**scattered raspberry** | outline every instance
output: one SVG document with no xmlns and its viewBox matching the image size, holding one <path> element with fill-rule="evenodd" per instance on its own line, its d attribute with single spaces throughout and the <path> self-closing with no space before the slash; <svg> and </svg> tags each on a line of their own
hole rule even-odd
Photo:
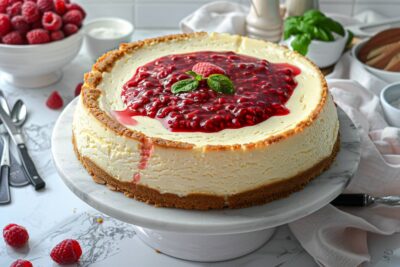
<svg viewBox="0 0 400 267">
<path fill-rule="evenodd" d="M 43 13 L 49 11 L 53 11 L 54 7 L 53 0 L 38 0 L 37 2 L 37 6 L 39 10 Z"/>
<path fill-rule="evenodd" d="M 64 39 L 65 35 L 64 35 L 63 31 L 60 30 L 58 31 L 51 32 L 51 39 L 52 41 L 56 41 Z"/>
<path fill-rule="evenodd" d="M 15 45 L 19 45 L 24 44 L 24 40 L 20 32 L 16 31 L 13 31 L 3 36 L 2 41 L 4 44 Z"/>
<path fill-rule="evenodd" d="M 73 24 L 66 24 L 63 28 L 64 34 L 67 36 L 69 36 L 75 33 L 79 30 L 78 26 L 77 26 Z"/>
<path fill-rule="evenodd" d="M 69 11 L 63 15 L 63 22 L 66 24 L 70 23 L 75 25 L 80 26 L 82 22 L 83 18 L 83 14 L 78 10 L 73 10 Z"/>
<path fill-rule="evenodd" d="M 53 12 L 45 12 L 42 18 L 42 24 L 44 28 L 50 31 L 55 31 L 59 30 L 62 26 L 62 20 L 60 16 Z"/>
<path fill-rule="evenodd" d="M 199 62 L 192 67 L 192 71 L 196 72 L 196 73 L 201 75 L 205 78 L 212 74 L 225 74 L 225 71 L 220 67 L 214 64 L 207 62 Z"/>
<path fill-rule="evenodd" d="M 63 107 L 63 100 L 59 93 L 57 91 L 53 91 L 46 101 L 46 105 L 51 109 L 59 109 Z"/>
<path fill-rule="evenodd" d="M 14 262 L 9 266 L 12 267 L 33 267 L 32 263 L 31 262 L 26 260 L 18 259 L 18 260 Z"/>
<path fill-rule="evenodd" d="M 54 7 L 57 14 L 62 15 L 66 13 L 67 9 L 65 0 L 54 0 Z"/>
<path fill-rule="evenodd" d="M 7 7 L 7 11 L 6 11 L 9 16 L 12 17 L 16 16 L 21 14 L 22 6 L 22 2 L 17 2 L 10 5 Z"/>
<path fill-rule="evenodd" d="M 25 228 L 19 225 L 15 224 L 10 224 L 3 228 L 3 236 L 6 243 L 12 247 L 17 248 L 24 246 L 27 242 L 29 238 L 29 234 Z"/>
<path fill-rule="evenodd" d="M 0 0 L 0 13 L 6 13 L 6 10 L 8 6 L 8 0 Z"/>
<path fill-rule="evenodd" d="M 82 250 L 78 241 L 70 239 L 66 239 L 57 245 L 53 248 L 50 254 L 51 257 L 56 263 L 61 264 L 70 264 L 77 263 L 82 253 Z"/>
<path fill-rule="evenodd" d="M 40 12 L 36 4 L 36 3 L 28 1 L 29 2 L 24 2 L 22 6 L 22 10 L 21 12 L 25 19 L 28 23 L 33 23 L 39 20 L 40 18 Z"/>
<path fill-rule="evenodd" d="M 41 44 L 50 42 L 50 36 L 47 30 L 41 29 L 35 29 L 28 32 L 26 37 L 28 41 L 29 44 Z"/>
<path fill-rule="evenodd" d="M 18 31 L 22 34 L 26 34 L 30 29 L 30 28 L 29 24 L 25 21 L 24 17 L 20 15 L 16 16 L 11 19 L 11 22 L 13 29 Z"/>
<path fill-rule="evenodd" d="M 73 10 L 77 10 L 81 12 L 83 16 L 83 20 L 86 16 L 86 13 L 82 7 L 78 4 L 74 3 L 69 3 L 71 4 L 67 4 L 67 6 L 66 6 L 68 11 Z"/>
<path fill-rule="evenodd" d="M 78 83 L 75 89 L 74 95 L 77 96 L 81 93 L 81 91 L 83 83 L 79 83 L 79 85 Z"/>
<path fill-rule="evenodd" d="M 8 16 L 4 14 L 0 14 L 0 36 L 3 36 L 8 33 L 11 29 L 11 24 L 10 20 Z"/>
</svg>

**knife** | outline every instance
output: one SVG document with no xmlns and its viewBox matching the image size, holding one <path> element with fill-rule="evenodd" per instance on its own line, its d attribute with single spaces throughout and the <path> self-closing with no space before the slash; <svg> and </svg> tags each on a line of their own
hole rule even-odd
<svg viewBox="0 0 400 267">
<path fill-rule="evenodd" d="M 381 204 L 393 206 L 399 206 L 400 204 L 400 196 L 392 196 L 374 197 L 370 195 L 366 194 L 358 193 L 360 194 L 342 194 L 332 201 L 331 204 L 335 206 L 356 207 L 367 207 L 373 204 Z"/>
<path fill-rule="evenodd" d="M 7 113 L 0 104 L 0 117 L 11 138 L 17 147 L 18 153 L 25 171 L 29 179 L 36 190 L 38 190 L 45 187 L 45 183 L 39 175 L 26 147 L 22 133 L 16 128 L 11 119 Z"/>
<path fill-rule="evenodd" d="M 5 139 L 9 138 L 7 133 L 0 133 L 1 137 L 3 140 L 3 152 L 1 157 L 0 168 L 0 204 L 7 204 L 11 202 L 11 199 L 9 183 L 10 168 L 9 153 L 9 141 Z"/>
</svg>

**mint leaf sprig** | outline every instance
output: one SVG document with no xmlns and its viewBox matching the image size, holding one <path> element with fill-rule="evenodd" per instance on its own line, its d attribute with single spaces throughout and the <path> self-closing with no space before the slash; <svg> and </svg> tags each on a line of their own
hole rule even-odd
<svg viewBox="0 0 400 267">
<path fill-rule="evenodd" d="M 181 80 L 173 84 L 171 88 L 171 92 L 175 94 L 187 92 L 196 90 L 199 86 L 202 80 L 206 80 L 209 88 L 219 93 L 228 94 L 232 94 L 235 92 L 233 82 L 226 75 L 220 74 L 212 74 L 205 78 L 201 75 L 193 71 L 188 71 L 185 73 L 193 77 L 193 78 Z"/>
</svg>

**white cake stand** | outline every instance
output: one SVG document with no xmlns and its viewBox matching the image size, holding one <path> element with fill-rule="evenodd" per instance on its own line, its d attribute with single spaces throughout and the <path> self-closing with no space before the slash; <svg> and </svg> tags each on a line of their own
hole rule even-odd
<svg viewBox="0 0 400 267">
<path fill-rule="evenodd" d="M 54 128 L 52 139 L 52 152 L 57 170 L 65 183 L 77 196 L 96 209 L 115 218 L 135 225 L 139 237 L 148 245 L 166 254 L 179 258 L 197 261 L 218 261 L 230 259 L 250 253 L 265 243 L 274 234 L 274 227 L 288 223 L 308 215 L 316 211 L 326 205 L 342 192 L 357 169 L 360 158 L 360 141 L 357 130 L 348 117 L 340 110 L 340 127 L 341 149 L 335 161 L 330 169 L 315 179 L 301 191 L 293 194 L 286 198 L 267 204 L 244 209 L 205 211 L 190 211 L 177 209 L 159 208 L 126 197 L 121 193 L 112 191 L 103 185 L 96 184 L 77 159 L 74 153 L 72 143 L 72 129 L 71 124 L 74 110 L 77 103 L 76 98 L 61 114 Z"/>
</svg>

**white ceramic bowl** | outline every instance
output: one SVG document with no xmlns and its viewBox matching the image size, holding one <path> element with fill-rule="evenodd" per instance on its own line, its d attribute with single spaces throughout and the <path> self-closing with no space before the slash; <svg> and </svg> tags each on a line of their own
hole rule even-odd
<svg viewBox="0 0 400 267">
<path fill-rule="evenodd" d="M 132 23 L 126 20 L 118 18 L 113 18 L 101 18 L 93 20 L 89 22 L 85 25 L 86 47 L 90 57 L 95 60 L 106 52 L 116 48 L 122 43 L 130 42 L 134 29 L 134 27 Z M 92 31 L 96 29 L 100 29 L 102 28 L 118 30 L 119 34 L 115 36 L 107 36 L 95 35 Z"/>
<path fill-rule="evenodd" d="M 369 66 L 358 59 L 358 54 L 360 50 L 363 46 L 368 40 L 364 40 L 356 45 L 352 48 L 352 55 L 355 59 L 358 62 L 363 65 L 365 69 L 374 75 L 383 80 L 387 82 L 392 83 L 399 82 L 400 80 L 400 72 L 384 71 L 386 70 L 379 69 Z"/>
<path fill-rule="evenodd" d="M 380 94 L 380 99 L 383 110 L 386 118 L 388 122 L 391 126 L 400 127 L 400 109 L 392 105 L 393 102 L 400 99 L 400 82 L 396 82 L 398 83 L 394 83 L 390 84 L 383 89 Z"/>
<path fill-rule="evenodd" d="M 33 45 L 10 45 L 0 44 L 0 71 L 3 72 L 4 79 L 16 87 L 35 88 L 47 86 L 58 81 L 62 75 L 61 68 L 73 60 L 78 53 L 81 47 L 83 39 L 81 32 L 78 32 L 62 40 L 45 44 Z"/>
<path fill-rule="evenodd" d="M 314 40 L 310 43 L 306 57 L 315 63 L 318 67 L 323 68 L 331 66 L 337 62 L 341 56 L 346 45 L 347 40 L 349 32 L 345 31 L 345 36 L 340 36 L 335 34 L 335 41 L 329 42 Z M 291 42 L 296 38 L 292 35 L 290 38 L 282 42 L 282 43 L 286 45 L 293 50 L 291 46 Z"/>
</svg>

